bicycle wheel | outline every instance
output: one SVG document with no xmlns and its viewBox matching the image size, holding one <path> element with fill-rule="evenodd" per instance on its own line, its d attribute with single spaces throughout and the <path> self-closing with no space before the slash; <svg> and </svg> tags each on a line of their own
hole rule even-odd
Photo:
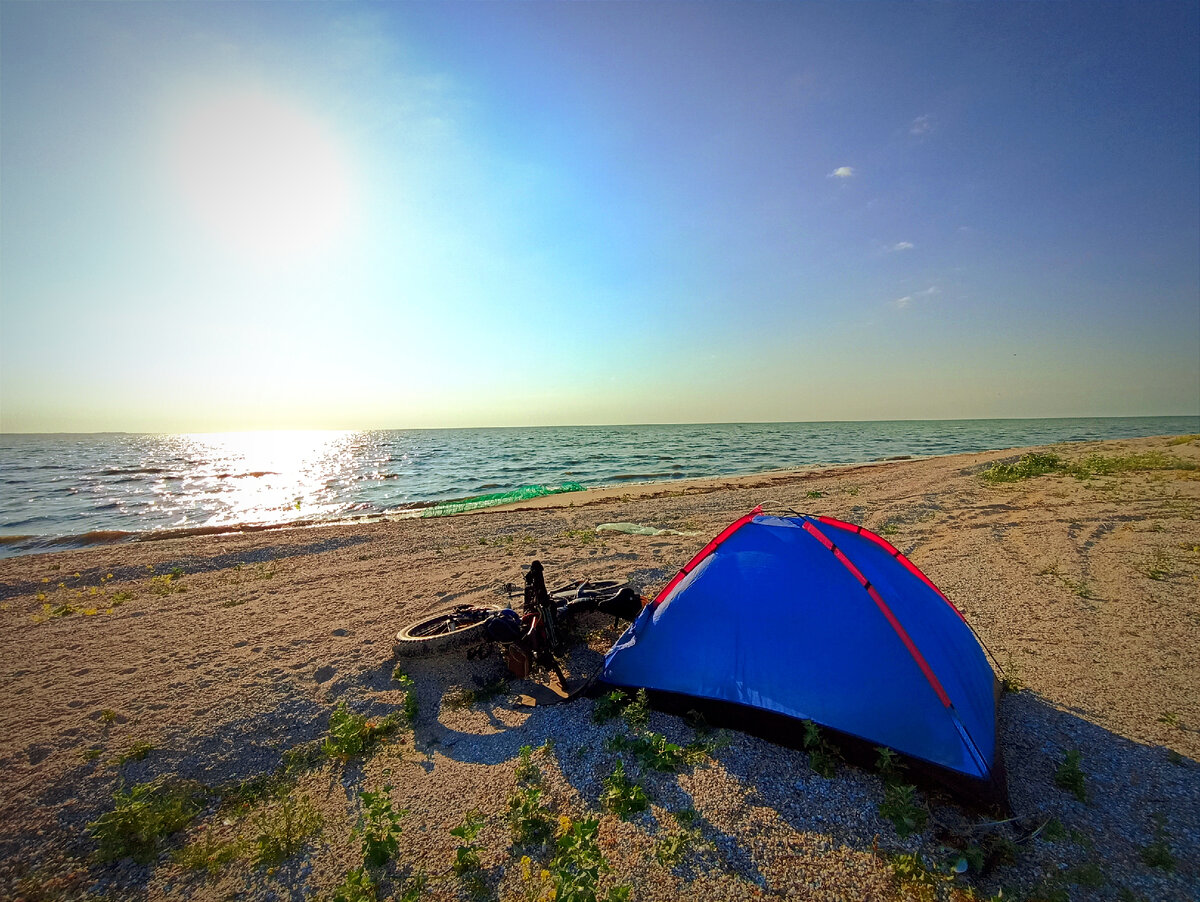
<svg viewBox="0 0 1200 902">
<path fill-rule="evenodd" d="M 498 609 L 486 609 L 463 606 L 439 615 L 426 616 L 405 626 L 396 636 L 394 651 L 397 657 L 424 655 L 443 652 L 471 642 L 480 641 L 486 637 L 485 625 Z"/>
</svg>

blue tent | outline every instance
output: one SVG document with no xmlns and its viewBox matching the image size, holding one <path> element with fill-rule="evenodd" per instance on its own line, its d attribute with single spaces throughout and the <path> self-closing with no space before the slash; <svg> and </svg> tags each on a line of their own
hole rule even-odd
<svg viewBox="0 0 1200 902">
<path fill-rule="evenodd" d="M 974 796 L 997 801 L 1004 782 L 997 760 L 996 723 L 998 684 L 981 647 L 964 618 L 927 577 L 884 539 L 858 526 L 828 517 L 762 515 L 759 508 L 731 525 L 699 553 L 645 608 L 609 653 L 599 680 L 607 686 L 648 689 L 660 701 L 674 697 L 676 709 L 724 710 L 724 720 L 755 733 L 755 722 L 770 722 L 799 739 L 802 719 L 809 719 L 865 747 L 888 746 Z"/>
</svg>

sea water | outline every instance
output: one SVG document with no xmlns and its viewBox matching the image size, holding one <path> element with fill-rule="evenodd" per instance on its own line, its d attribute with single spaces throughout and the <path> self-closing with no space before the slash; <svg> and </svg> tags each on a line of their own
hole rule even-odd
<svg viewBox="0 0 1200 902">
<path fill-rule="evenodd" d="M 174 535 L 389 515 L 418 510 L 436 502 L 537 484 L 580 483 L 587 487 L 742 474 L 813 465 L 861 462 L 893 457 L 939 455 L 1061 442 L 1200 432 L 1199 417 L 653 425 L 153 435 L 117 434 L 0 435 L 0 556 L 161 534 Z"/>
</svg>

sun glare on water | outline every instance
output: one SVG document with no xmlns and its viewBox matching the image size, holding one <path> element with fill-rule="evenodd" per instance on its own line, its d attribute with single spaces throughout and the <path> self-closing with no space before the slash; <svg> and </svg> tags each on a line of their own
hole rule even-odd
<svg viewBox="0 0 1200 902">
<path fill-rule="evenodd" d="M 331 246 L 346 227 L 352 204 L 351 181 L 342 151 L 326 125 L 297 106 L 259 89 L 218 95 L 187 106 L 172 130 L 168 150 L 170 168 L 185 205 L 208 231 L 237 250 L 269 259 L 286 258 L 320 252 Z"/>
</svg>

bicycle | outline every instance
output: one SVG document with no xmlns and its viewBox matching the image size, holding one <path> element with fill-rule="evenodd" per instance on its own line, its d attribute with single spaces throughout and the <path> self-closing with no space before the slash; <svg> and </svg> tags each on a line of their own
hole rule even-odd
<svg viewBox="0 0 1200 902">
<path fill-rule="evenodd" d="M 407 625 L 397 633 L 394 648 L 397 657 L 437 654 L 472 644 L 495 643 L 507 646 L 509 666 L 518 676 L 526 677 L 535 662 L 555 672 L 565 684 L 565 679 L 553 655 L 556 638 L 551 620 L 561 623 L 579 613 L 598 611 L 632 622 L 645 601 L 628 584 L 613 580 L 573 582 L 548 592 L 553 611 L 530 610 L 521 614 L 509 607 L 481 607 L 464 604 L 445 612 L 425 616 Z M 511 600 L 515 591 L 511 583 L 505 587 Z"/>
</svg>

